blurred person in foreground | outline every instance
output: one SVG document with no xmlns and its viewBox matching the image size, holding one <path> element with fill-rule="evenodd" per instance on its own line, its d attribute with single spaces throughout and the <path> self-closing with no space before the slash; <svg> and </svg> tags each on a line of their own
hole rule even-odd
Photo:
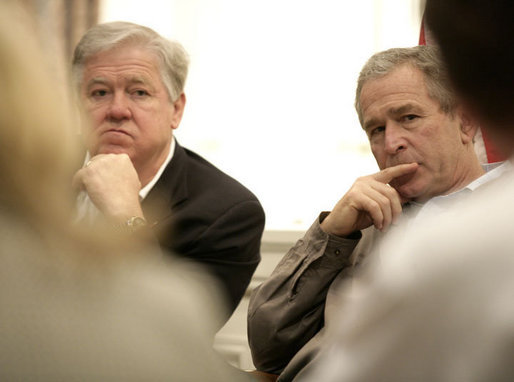
<svg viewBox="0 0 514 382">
<path fill-rule="evenodd" d="M 485 173 L 474 152 L 473 139 L 478 125 L 467 115 L 456 101 L 436 47 L 418 46 L 411 48 L 397 48 L 377 53 L 370 58 L 360 73 L 356 94 L 356 108 L 363 128 L 367 133 L 372 151 L 381 171 L 358 179 L 330 213 L 322 213 L 304 237 L 289 251 L 268 280 L 256 289 L 250 302 L 248 317 L 249 339 L 254 362 L 258 370 L 280 375 L 278 381 L 291 381 L 311 363 L 317 352 L 332 310 L 344 304 L 337 294 L 337 286 L 347 279 L 352 279 L 359 264 L 373 251 L 386 258 L 396 256 L 396 248 L 383 248 L 381 241 L 397 232 L 402 234 L 394 236 L 397 244 L 417 231 L 418 221 L 429 215 L 440 215 L 464 200 L 478 188 L 501 174 L 506 169 L 503 165 Z"/>
<path fill-rule="evenodd" d="M 143 227 L 152 232 L 165 252 L 172 252 L 205 267 L 221 287 L 225 298 L 224 317 L 217 325 L 222 326 L 239 303 L 260 260 L 260 241 L 264 226 L 264 212 L 257 198 L 246 188 L 195 153 L 179 145 L 173 134 L 181 122 L 186 102 L 184 88 L 189 64 L 186 52 L 179 43 L 167 40 L 149 28 L 128 22 L 113 22 L 96 25 L 86 32 L 75 48 L 72 68 L 75 85 L 82 105 L 91 122 L 91 128 L 84 131 L 87 153 L 84 167 L 75 176 L 75 184 L 83 191 L 78 198 L 79 219 L 89 221 L 94 225 L 98 216 L 102 215 L 116 224 L 135 229 Z M 210 283 L 204 287 L 208 291 L 213 289 Z"/>
<path fill-rule="evenodd" d="M 365 281 L 357 288 L 341 290 L 351 302 L 327 330 L 331 339 L 326 343 L 316 372 L 306 377 L 305 381 L 380 381 L 505 382 L 514 380 L 514 240 L 512 218 L 514 214 L 514 173 L 512 169 L 479 190 L 453 210 L 450 219 L 432 218 L 419 225 L 417 234 L 397 248 L 398 256 L 371 270 Z M 461 102 L 495 141 L 512 163 L 514 151 L 514 22 L 514 3 L 509 0 L 498 1 L 468 0 L 427 0 L 425 14 L 427 24 L 440 47 Z"/>
<path fill-rule="evenodd" d="M 239 373 L 227 366 L 212 350 L 212 334 L 215 330 L 214 323 L 220 314 L 218 300 L 206 296 L 202 284 L 207 281 L 196 271 L 178 261 L 165 261 L 135 235 L 113 230 L 105 235 L 71 224 L 74 204 L 69 185 L 78 148 L 75 129 L 76 121 L 62 96 L 61 85 L 50 81 L 44 65 L 45 61 L 28 26 L 28 18 L 5 2 L 0 5 L 0 194 L 0 380 L 5 381 L 239 381 Z"/>
</svg>

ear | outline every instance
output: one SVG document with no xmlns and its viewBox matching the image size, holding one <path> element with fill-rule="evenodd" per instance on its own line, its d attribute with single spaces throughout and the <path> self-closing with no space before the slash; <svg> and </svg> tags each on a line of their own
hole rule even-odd
<svg viewBox="0 0 514 382">
<path fill-rule="evenodd" d="M 181 121 L 183 114 L 186 102 L 186 98 L 184 93 L 181 93 L 179 97 L 173 103 L 173 108 L 171 120 L 171 128 L 173 129 L 177 129 Z"/>
<path fill-rule="evenodd" d="M 463 144 L 473 143 L 474 137 L 478 130 L 479 126 L 478 122 L 470 113 L 466 112 L 462 107 L 457 110 L 457 115 L 460 122 L 460 133 Z"/>
</svg>

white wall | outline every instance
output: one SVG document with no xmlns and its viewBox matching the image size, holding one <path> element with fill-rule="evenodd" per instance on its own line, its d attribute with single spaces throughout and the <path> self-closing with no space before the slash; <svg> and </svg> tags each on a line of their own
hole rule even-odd
<svg viewBox="0 0 514 382">
<path fill-rule="evenodd" d="M 260 199 L 266 211 L 268 230 L 302 230 L 307 228 L 320 210 L 330 209 L 358 176 L 376 171 L 376 165 L 368 149 L 367 140 L 358 123 L 353 107 L 355 83 L 360 68 L 372 53 L 391 47 L 417 45 L 420 24 L 419 0 L 367 0 L 351 1 L 329 0 L 168 0 L 104 0 L 100 21 L 127 20 L 150 26 L 167 37 L 180 40 L 191 55 L 191 68 L 186 90 L 188 101 L 183 121 L 176 135 L 181 143 L 198 152 L 249 187 Z"/>
<path fill-rule="evenodd" d="M 267 223 L 262 249 L 263 259 L 257 270 L 247 293 L 231 319 L 218 334 L 214 345 L 231 363 L 244 369 L 253 368 L 246 336 L 246 316 L 249 294 L 254 287 L 267 278 L 277 263 L 321 211 L 330 209 L 358 176 L 376 171 L 377 167 L 370 153 L 366 137 L 359 125 L 353 106 L 356 77 L 366 59 L 375 52 L 392 47 L 417 45 L 420 27 L 419 0 L 362 0 L 354 1 L 332 0 L 104 0 L 100 21 L 126 20 L 149 26 L 165 36 L 180 41 L 191 55 L 191 66 L 186 91 L 188 101 L 183 121 L 176 135 L 182 144 L 196 151 L 248 186 L 259 197 L 266 211 Z"/>
</svg>

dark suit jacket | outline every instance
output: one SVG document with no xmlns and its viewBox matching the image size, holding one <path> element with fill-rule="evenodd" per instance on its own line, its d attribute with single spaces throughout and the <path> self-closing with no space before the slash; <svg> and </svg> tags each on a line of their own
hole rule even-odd
<svg viewBox="0 0 514 382">
<path fill-rule="evenodd" d="M 237 306 L 243 295 L 260 260 L 260 243 L 265 221 L 264 212 L 257 198 L 246 188 L 195 153 L 180 146 L 177 141 L 173 157 L 156 184 L 142 203 L 145 216 L 156 232 L 161 247 L 205 266 L 206 270 L 218 279 L 227 298 L 227 320 Z"/>
</svg>

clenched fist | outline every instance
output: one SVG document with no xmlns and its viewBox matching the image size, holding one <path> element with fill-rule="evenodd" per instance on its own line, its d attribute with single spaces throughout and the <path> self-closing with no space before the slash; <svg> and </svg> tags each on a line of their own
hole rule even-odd
<svg viewBox="0 0 514 382">
<path fill-rule="evenodd" d="M 139 193 L 141 186 L 137 173 L 128 155 L 124 154 L 101 154 L 92 158 L 85 167 L 81 168 L 75 175 L 73 179 L 73 186 L 87 192 L 91 200 L 95 205 L 106 217 L 121 221 L 127 219 L 132 216 L 138 216 L 143 217 L 143 213 L 141 207 L 139 199 Z"/>
</svg>

